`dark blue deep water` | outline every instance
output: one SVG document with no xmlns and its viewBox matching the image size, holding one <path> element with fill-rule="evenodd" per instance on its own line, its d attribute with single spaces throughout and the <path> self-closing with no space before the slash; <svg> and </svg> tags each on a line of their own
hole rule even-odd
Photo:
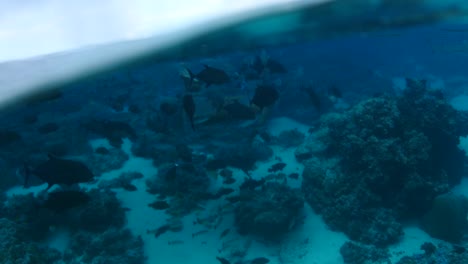
<svg viewBox="0 0 468 264">
<path fill-rule="evenodd" d="M 33 94 L 0 111 L 0 263 L 90 263 L 97 264 L 180 263 L 233 264 L 434 263 L 468 263 L 468 190 L 466 153 L 468 144 L 468 25 L 447 20 L 441 19 L 363 28 L 350 26 L 333 34 L 321 34 L 303 29 L 291 33 L 296 41 L 284 41 L 289 35 L 272 45 L 258 43 L 237 48 L 242 36 L 214 33 L 234 38 L 220 40 L 213 37 L 213 52 L 184 51 L 178 56 L 151 55 L 70 81 L 45 92 Z M 318 34 L 309 38 L 304 34 Z"/>
</svg>

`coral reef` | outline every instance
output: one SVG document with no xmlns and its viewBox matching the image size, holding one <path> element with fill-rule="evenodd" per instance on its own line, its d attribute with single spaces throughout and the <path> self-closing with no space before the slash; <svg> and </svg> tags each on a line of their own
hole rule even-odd
<svg viewBox="0 0 468 264">
<path fill-rule="evenodd" d="M 411 256 L 405 256 L 400 259 L 396 264 L 425 264 L 442 263 L 459 264 L 468 263 L 468 251 L 464 247 L 456 246 L 451 246 L 441 243 L 436 246 L 430 243 L 424 243 L 420 248 L 426 252 L 419 254 L 415 254 Z"/>
<path fill-rule="evenodd" d="M 128 229 L 121 229 L 125 223 L 125 211 L 113 192 L 94 189 L 87 193 L 92 198 L 88 204 L 59 213 L 55 213 L 43 207 L 41 199 L 30 194 L 9 198 L 3 207 L 0 215 L 5 218 L 0 219 L 0 252 L 0 263 L 64 263 L 111 263 L 133 263 L 137 264 L 144 263 L 145 258 L 143 252 L 143 241 L 139 238 L 134 237 Z M 67 248 L 63 257 L 58 251 L 38 246 L 39 242 L 47 238 L 52 227 L 61 227 L 69 231 L 71 236 L 71 245 Z"/>
<path fill-rule="evenodd" d="M 283 131 L 281 132 L 276 139 L 276 143 L 280 146 L 286 148 L 298 146 L 304 142 L 305 136 L 303 133 L 296 129 L 291 129 L 293 130 L 289 130 Z"/>
<path fill-rule="evenodd" d="M 446 192 L 461 179 L 465 160 L 464 154 L 457 147 L 459 137 L 467 132 L 458 126 L 460 115 L 436 92 L 431 91 L 420 84 L 408 87 L 401 97 L 376 97 L 363 101 L 342 114 L 329 114 L 323 118 L 318 137 L 326 145 L 321 152 L 309 151 L 309 159 L 303 159 L 306 166 L 303 175 L 303 189 L 306 199 L 314 209 L 323 215 L 326 222 L 333 228 L 344 232 L 357 241 L 383 246 L 396 242 L 402 236 L 400 219 L 412 219 L 420 217 L 431 208 L 433 199 L 438 195 Z"/>
<path fill-rule="evenodd" d="M 81 263 L 103 264 L 107 263 L 124 264 L 143 264 L 146 260 L 144 253 L 142 237 L 134 237 L 128 229 L 117 229 L 111 228 L 96 236 L 96 234 L 87 232 L 79 232 L 72 237 L 70 247 L 64 255 L 64 260 L 68 263 L 76 264 Z M 79 258 L 76 256 L 82 256 Z"/>
<path fill-rule="evenodd" d="M 19 224 L 5 218 L 0 218 L 0 263 L 10 264 L 21 263 L 28 263 L 47 264 L 62 263 L 60 261 L 62 257 L 60 252 L 56 250 L 47 247 L 41 246 L 37 243 L 30 241 L 28 231 L 24 229 L 22 224 Z"/>
<path fill-rule="evenodd" d="M 468 226 L 468 221 L 467 217 L 468 213 L 468 200 L 466 197 L 452 194 L 444 194 L 438 196 L 434 199 L 432 208 L 424 216 L 422 220 L 422 227 L 427 233 L 434 237 L 455 243 L 459 243 L 463 236 L 467 234 Z"/>
<path fill-rule="evenodd" d="M 265 183 L 260 189 L 250 188 L 244 188 L 239 195 L 247 199 L 242 199 L 237 205 L 235 209 L 235 223 L 240 234 L 252 234 L 268 240 L 279 240 L 286 233 L 292 229 L 295 225 L 299 224 L 304 203 L 302 196 L 299 191 L 278 183 L 270 182 L 272 183 Z"/>
<path fill-rule="evenodd" d="M 114 192 L 107 190 L 102 190 L 94 189 L 87 193 L 91 196 L 90 202 L 83 208 L 79 208 L 76 213 L 78 228 L 80 230 L 86 230 L 92 232 L 102 232 L 111 227 L 120 228 L 126 223 L 125 210 L 121 204 L 120 200 L 117 199 Z"/>
<path fill-rule="evenodd" d="M 125 211 L 120 202 L 116 197 L 114 192 L 108 191 L 102 191 L 94 189 L 87 193 L 91 199 L 86 205 L 70 209 L 63 213 L 57 214 L 43 206 L 42 198 L 33 196 L 32 194 L 14 196 L 8 199 L 2 209 L 2 215 L 11 220 L 23 225 L 28 234 L 32 239 L 39 240 L 43 239 L 48 235 L 50 226 L 60 226 L 68 228 L 72 231 L 85 230 L 92 232 L 102 232 L 111 227 L 121 228 L 125 222 Z"/>
<path fill-rule="evenodd" d="M 118 169 L 122 167 L 125 162 L 130 158 L 124 151 L 119 148 L 110 148 L 112 149 L 107 149 L 108 153 L 103 155 L 104 154 L 94 153 L 86 157 L 86 163 L 92 171 L 94 175 L 101 175 L 102 173 Z"/>
<path fill-rule="evenodd" d="M 389 255 L 388 251 L 384 249 L 380 249 L 373 246 L 360 245 L 356 243 L 351 242 L 347 242 L 340 247 L 340 252 L 343 258 L 345 264 L 358 264 L 369 263 L 377 264 L 382 263 L 380 264 L 385 264 L 389 263 Z"/>
</svg>

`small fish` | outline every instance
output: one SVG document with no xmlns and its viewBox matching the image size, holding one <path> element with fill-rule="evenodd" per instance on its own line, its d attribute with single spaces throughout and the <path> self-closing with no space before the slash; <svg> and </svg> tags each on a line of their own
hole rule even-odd
<svg viewBox="0 0 468 264">
<path fill-rule="evenodd" d="M 333 96 L 335 98 L 342 98 L 342 94 L 341 90 L 336 86 L 334 85 L 328 88 L 328 92 L 329 96 Z"/>
<path fill-rule="evenodd" d="M 177 245 L 184 244 L 184 241 L 180 240 L 170 240 L 172 241 L 168 241 L 168 245 Z"/>
<path fill-rule="evenodd" d="M 137 191 L 137 187 L 134 185 L 130 183 L 123 183 L 121 187 L 125 190 L 130 192 Z"/>
<path fill-rule="evenodd" d="M 178 106 L 177 102 L 168 100 L 161 102 L 160 107 L 159 107 L 161 112 L 168 116 L 171 116 L 178 112 Z"/>
<path fill-rule="evenodd" d="M 32 93 L 29 95 L 24 99 L 25 103 L 29 105 L 42 103 L 59 99 L 61 99 L 63 95 L 62 90 L 58 89 L 44 89 L 46 90 L 40 92 Z"/>
<path fill-rule="evenodd" d="M 288 177 L 292 179 L 296 179 L 297 180 L 299 178 L 299 174 L 297 173 L 291 173 Z"/>
<path fill-rule="evenodd" d="M 271 73 L 287 73 L 287 69 L 279 62 L 270 58 L 263 58 L 263 60 L 261 56 L 256 56 L 255 60 L 252 66 L 252 67 L 259 75 L 263 74 L 265 70 L 267 70 Z"/>
<path fill-rule="evenodd" d="M 189 119 L 192 129 L 195 130 L 194 121 L 194 116 L 196 108 L 195 103 L 191 94 L 187 94 L 183 96 L 183 107 L 185 112 Z"/>
<path fill-rule="evenodd" d="M 280 163 L 277 163 L 271 166 L 268 170 L 268 172 L 272 173 L 271 172 L 275 173 L 276 172 L 281 171 L 285 168 L 287 164 L 282 162 L 278 162 Z"/>
<path fill-rule="evenodd" d="M 165 210 L 169 208 L 171 206 L 165 201 L 156 201 L 147 205 L 157 210 Z"/>
<path fill-rule="evenodd" d="M 462 254 L 466 252 L 467 251 L 466 248 L 462 247 L 464 246 L 457 245 L 453 245 L 453 252 L 458 254 Z"/>
<path fill-rule="evenodd" d="M 231 177 L 228 177 L 223 180 L 223 184 L 229 185 L 234 183 L 236 182 L 235 178 Z"/>
<path fill-rule="evenodd" d="M 266 65 L 265 65 L 268 70 L 272 73 L 280 73 L 278 74 L 286 73 L 288 72 L 286 68 L 278 61 L 274 60 L 270 58 L 269 60 L 268 58 Z"/>
<path fill-rule="evenodd" d="M 249 190 L 253 190 L 260 186 L 264 184 L 266 180 L 263 178 L 259 180 L 255 180 L 250 178 L 248 178 L 244 180 L 244 182 L 239 186 L 240 190 L 248 189 Z"/>
<path fill-rule="evenodd" d="M 154 236 L 157 238 L 161 235 L 169 231 L 171 227 L 170 226 L 169 224 L 164 224 L 166 225 L 161 226 L 158 228 L 154 230 L 147 230 L 147 234 L 155 233 L 154 234 Z"/>
<path fill-rule="evenodd" d="M 260 108 L 260 110 L 263 110 L 264 108 L 272 106 L 279 98 L 279 94 L 277 90 L 274 88 L 270 86 L 264 85 L 258 85 L 256 89 L 253 97 L 250 103 Z"/>
<path fill-rule="evenodd" d="M 234 189 L 230 188 L 225 188 L 223 187 L 218 190 L 214 196 L 214 198 L 219 198 L 225 195 L 231 194 L 233 191 L 234 193 Z"/>
<path fill-rule="evenodd" d="M 38 132 L 41 134 L 48 134 L 57 131 L 59 128 L 58 124 L 57 124 L 53 122 L 48 122 L 38 127 Z"/>
<path fill-rule="evenodd" d="M 302 91 L 304 91 L 308 96 L 312 104 L 316 110 L 316 111 L 321 112 L 322 110 L 322 100 L 318 93 L 311 87 L 307 87 L 309 88 L 303 88 Z"/>
<path fill-rule="evenodd" d="M 217 260 L 222 264 L 231 264 L 230 261 L 227 260 L 227 259 L 219 257 L 216 257 Z"/>
<path fill-rule="evenodd" d="M 229 76 L 226 73 L 226 72 L 220 69 L 206 65 L 204 65 L 204 69 L 197 74 L 196 75 L 191 72 L 191 71 L 187 69 L 188 72 L 190 76 L 191 83 L 193 83 L 193 80 L 196 79 L 201 81 L 205 83 L 207 88 L 211 85 L 219 85 L 227 83 L 231 81 Z"/>
<path fill-rule="evenodd" d="M 262 257 L 257 258 L 254 259 L 249 263 L 254 264 L 264 264 L 269 263 L 269 259 Z"/>
<path fill-rule="evenodd" d="M 222 169 L 219 173 L 219 175 L 225 178 L 228 178 L 233 177 L 233 171 L 228 169 Z"/>
<path fill-rule="evenodd" d="M 203 234 L 205 234 L 209 232 L 209 230 L 202 230 L 197 232 L 196 232 L 192 234 L 192 238 L 195 238 Z"/>
<path fill-rule="evenodd" d="M 220 235 L 220 237 L 221 239 L 225 237 L 230 231 L 230 229 L 228 228 L 224 230 Z"/>
<path fill-rule="evenodd" d="M 226 200 L 227 200 L 231 203 L 236 203 L 242 201 L 242 200 L 241 196 L 230 196 L 232 197 L 227 197 Z"/>
</svg>

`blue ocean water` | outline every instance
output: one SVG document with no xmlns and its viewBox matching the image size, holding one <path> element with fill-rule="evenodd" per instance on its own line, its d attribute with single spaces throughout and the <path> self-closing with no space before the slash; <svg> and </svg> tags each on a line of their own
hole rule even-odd
<svg viewBox="0 0 468 264">
<path fill-rule="evenodd" d="M 0 263 L 235 263 L 250 264 L 273 263 L 467 263 L 468 199 L 466 178 L 468 122 L 468 25 L 458 20 L 464 13 L 446 17 L 446 9 L 429 9 L 421 4 L 395 15 L 395 6 L 383 5 L 375 13 L 362 14 L 347 24 L 343 17 L 326 16 L 322 11 L 340 10 L 341 5 L 329 5 L 303 13 L 303 24 L 291 25 L 289 31 L 251 39 L 230 28 L 188 41 L 167 53 L 155 53 L 53 86 L 51 90 L 27 96 L 0 111 L 1 223 Z M 323 24 L 310 23 L 316 17 Z"/>
</svg>

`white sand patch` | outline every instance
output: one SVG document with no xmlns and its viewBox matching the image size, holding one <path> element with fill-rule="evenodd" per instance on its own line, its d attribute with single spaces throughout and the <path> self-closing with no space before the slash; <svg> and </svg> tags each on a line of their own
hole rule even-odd
<svg viewBox="0 0 468 264">
<path fill-rule="evenodd" d="M 458 146 L 458 148 L 464 151 L 466 156 L 468 156 L 468 136 L 464 136 L 466 137 L 460 137 L 460 142 Z"/>
<path fill-rule="evenodd" d="M 33 193 L 35 197 L 36 196 L 40 193 L 47 189 L 47 183 L 46 183 L 39 185 L 25 188 L 22 186 L 15 186 L 11 188 L 5 192 L 8 198 L 17 195 L 26 195 L 30 193 Z M 56 188 L 55 186 L 51 188 Z"/>
<path fill-rule="evenodd" d="M 268 123 L 268 130 L 272 135 L 277 136 L 282 132 L 284 131 L 296 129 L 305 134 L 307 134 L 310 127 L 306 125 L 300 123 L 290 118 L 284 117 L 280 117 L 270 120 Z"/>
<path fill-rule="evenodd" d="M 402 241 L 395 245 L 390 246 L 389 250 L 391 254 L 391 263 L 395 263 L 400 260 L 404 256 L 410 256 L 416 254 L 425 253 L 420 248 L 422 244 L 426 242 L 430 242 L 436 245 L 442 242 L 442 241 L 431 237 L 421 229 L 415 226 L 408 226 L 403 229 L 405 234 Z"/>
<path fill-rule="evenodd" d="M 343 260 L 339 251 L 341 246 L 348 240 L 344 234 L 330 230 L 323 221 L 322 217 L 318 215 L 306 204 L 304 212 L 306 217 L 304 225 L 293 232 L 283 244 L 280 251 L 280 259 L 282 264 L 306 263 L 311 264 L 336 264 L 343 263 Z"/>
<path fill-rule="evenodd" d="M 455 97 L 450 100 L 450 104 L 456 109 L 462 111 L 468 111 L 468 95 L 462 95 Z"/>
<path fill-rule="evenodd" d="M 463 177 L 460 184 L 456 186 L 452 189 L 452 192 L 457 195 L 462 195 L 466 197 L 468 197 L 468 179 L 467 177 Z"/>
</svg>

